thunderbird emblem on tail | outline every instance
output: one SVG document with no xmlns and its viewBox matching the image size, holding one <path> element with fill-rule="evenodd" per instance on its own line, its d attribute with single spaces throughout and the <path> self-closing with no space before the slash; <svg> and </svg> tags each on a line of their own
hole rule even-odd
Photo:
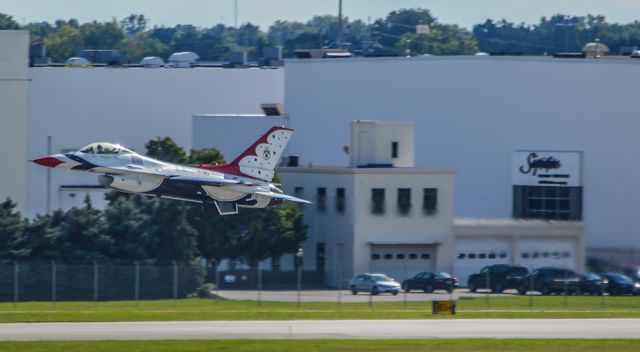
<svg viewBox="0 0 640 352">
<path fill-rule="evenodd" d="M 239 207 L 261 208 L 287 201 L 309 203 L 311 202 L 285 194 L 271 182 L 274 176 L 274 169 L 294 131 L 284 127 L 272 127 L 250 147 L 231 162 L 217 165 L 205 164 L 195 167 L 171 164 L 140 155 L 119 145 L 110 143 L 93 143 L 75 152 L 47 156 L 34 160 L 34 163 L 51 168 L 75 170 L 96 173 L 100 184 L 119 191 L 166 198 L 197 202 L 206 205 L 214 205 L 221 215 L 237 214 Z"/>
</svg>

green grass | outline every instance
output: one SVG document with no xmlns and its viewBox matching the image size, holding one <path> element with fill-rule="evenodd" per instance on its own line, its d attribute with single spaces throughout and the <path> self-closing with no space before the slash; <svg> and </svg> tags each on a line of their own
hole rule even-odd
<svg viewBox="0 0 640 352">
<path fill-rule="evenodd" d="M 640 348 L 640 340 L 586 340 L 564 339 L 534 340 L 518 339 L 431 339 L 427 340 L 179 340 L 157 341 L 90 341 L 68 342 L 52 341 L 30 342 L 0 342 L 0 351 L 25 352 L 71 352 L 126 351 L 183 352 L 214 351 L 218 352 L 231 351 L 237 352 L 252 351 L 297 351 L 314 352 L 337 351 L 408 351 L 417 352 L 421 351 L 458 352 L 504 352 L 508 351 L 519 352 L 547 352 L 552 351 L 575 352 L 600 352 L 604 351 L 621 352 L 637 352 Z"/>
<path fill-rule="evenodd" d="M 361 303 L 305 302 L 298 306 L 296 302 L 263 302 L 259 305 L 253 301 L 187 299 L 175 301 L 170 300 L 140 301 L 137 305 L 131 301 L 100 302 L 96 305 L 92 302 L 58 302 L 55 306 L 48 302 L 30 302 L 18 303 L 16 307 L 11 303 L 0 303 L 0 323 L 19 322 L 126 321 L 225 320 L 281 320 L 304 319 L 416 319 L 433 318 L 437 319 L 474 318 L 640 318 L 640 297 L 606 297 L 604 308 L 600 297 L 568 297 L 566 301 L 563 297 L 537 297 L 509 296 L 504 297 L 494 296 L 488 300 L 483 297 L 459 299 L 457 316 L 432 316 L 430 302 L 404 301 L 399 297 L 398 301 L 386 302 L 374 302 L 371 306 L 366 302 Z"/>
</svg>

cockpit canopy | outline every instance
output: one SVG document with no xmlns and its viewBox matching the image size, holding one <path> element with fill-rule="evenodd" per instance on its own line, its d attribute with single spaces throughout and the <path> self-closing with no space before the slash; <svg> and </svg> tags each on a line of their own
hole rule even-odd
<svg viewBox="0 0 640 352">
<path fill-rule="evenodd" d="M 110 143 L 106 142 L 96 142 L 98 143 L 93 143 L 80 149 L 79 152 L 90 154 L 108 154 L 112 155 L 132 153 L 133 152 L 117 144 Z"/>
</svg>

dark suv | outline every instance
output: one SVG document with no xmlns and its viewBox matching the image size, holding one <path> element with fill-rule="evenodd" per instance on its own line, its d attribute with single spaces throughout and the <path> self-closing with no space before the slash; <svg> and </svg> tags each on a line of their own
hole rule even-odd
<svg viewBox="0 0 640 352">
<path fill-rule="evenodd" d="M 574 271 L 569 269 L 552 267 L 544 267 L 533 270 L 530 274 L 519 279 L 518 288 L 518 293 L 523 295 L 530 291 L 537 291 L 544 295 L 548 295 L 552 293 L 559 293 L 576 294 L 580 293 L 580 276 Z"/>
<path fill-rule="evenodd" d="M 502 293 L 505 289 L 517 288 L 518 280 L 519 277 L 527 275 L 528 271 L 526 267 L 503 264 L 497 264 L 484 267 L 480 272 L 469 276 L 468 281 L 468 287 L 470 292 L 474 292 L 478 289 L 482 288 L 489 289 L 495 293 Z"/>
</svg>

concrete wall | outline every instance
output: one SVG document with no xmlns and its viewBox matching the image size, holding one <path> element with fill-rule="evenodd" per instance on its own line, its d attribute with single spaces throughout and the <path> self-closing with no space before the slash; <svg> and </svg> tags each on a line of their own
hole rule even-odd
<svg viewBox="0 0 640 352">
<path fill-rule="evenodd" d="M 589 247 L 640 247 L 636 237 L 640 227 L 634 218 L 640 211 L 640 184 L 634 176 L 640 174 L 640 163 L 636 163 L 640 129 L 636 104 L 640 69 L 640 60 L 566 60 L 546 58 L 453 57 L 424 57 L 339 60 L 291 60 L 286 62 L 285 107 L 298 136 L 292 141 L 291 152 L 301 155 L 301 164 L 346 164 L 349 160 L 340 147 L 349 143 L 348 122 L 355 119 L 395 121 L 415 121 L 416 167 L 457 169 L 455 211 L 456 217 L 509 218 L 512 211 L 511 157 L 514 150 L 583 151 L 584 219 Z"/>
<path fill-rule="evenodd" d="M 192 117 L 197 114 L 214 113 L 221 114 L 238 113 L 261 114 L 260 103 L 283 103 L 283 69 L 213 69 L 73 68 L 31 68 L 28 73 L 32 81 L 29 97 L 29 158 L 39 157 L 47 153 L 47 136 L 52 136 L 52 152 L 56 153 L 66 149 L 76 149 L 95 141 L 107 141 L 118 142 L 139 152 L 145 152 L 144 143 L 157 136 L 169 136 L 186 149 L 192 147 Z M 46 169 L 34 165 L 29 167 L 29 215 L 46 212 Z M 60 203 L 57 199 L 59 185 L 97 185 L 96 176 L 77 172 L 54 172 L 52 174 L 52 207 Z"/>
<path fill-rule="evenodd" d="M 0 201 L 4 201 L 8 197 L 18 204 L 17 210 L 24 214 L 27 206 L 27 165 L 28 161 L 27 142 L 28 92 L 29 92 L 28 67 L 29 31 L 0 31 L 0 161 L 2 165 L 3 180 L 0 184 Z"/>
</svg>

